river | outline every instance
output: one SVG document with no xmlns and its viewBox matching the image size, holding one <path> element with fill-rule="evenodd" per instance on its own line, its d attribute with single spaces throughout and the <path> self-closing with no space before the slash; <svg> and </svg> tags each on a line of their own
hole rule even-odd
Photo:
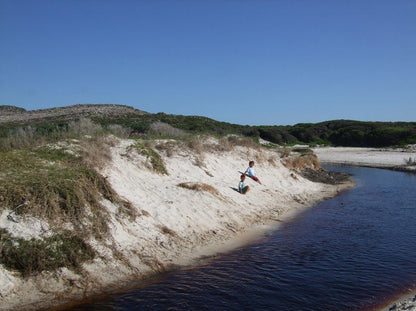
<svg viewBox="0 0 416 311">
<path fill-rule="evenodd" d="M 71 310 L 376 310 L 390 301 L 416 288 L 416 175 L 386 170 L 343 166 L 330 166 L 329 169 L 346 172 L 352 174 L 357 186 L 308 210 L 282 225 L 279 229 L 261 238 L 254 244 L 217 257 L 198 266 L 167 273 L 148 282 L 100 298 L 93 299 L 84 304 L 72 308 Z"/>
</svg>

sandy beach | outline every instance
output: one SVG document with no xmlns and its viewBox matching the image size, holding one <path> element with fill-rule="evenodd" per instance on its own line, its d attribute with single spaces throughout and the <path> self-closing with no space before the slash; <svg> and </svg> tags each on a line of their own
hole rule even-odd
<svg viewBox="0 0 416 311">
<path fill-rule="evenodd" d="M 169 141 L 161 141 L 156 149 L 164 162 L 168 175 L 155 172 L 150 159 L 133 148 L 134 140 L 119 140 L 111 150 L 111 160 L 101 172 L 120 196 L 131 203 L 138 216 L 134 220 L 121 214 L 117 206 L 106 200 L 101 201 L 108 213 L 110 232 L 105 239 L 98 240 L 91 238 L 88 242 L 98 254 L 93 261 L 84 263 L 82 271 L 78 272 L 63 268 L 24 279 L 15 273 L 0 267 L 0 309 L 34 309 L 59 305 L 119 288 L 134 280 L 139 280 L 170 269 L 179 265 L 192 265 L 205 258 L 251 242 L 280 222 L 352 186 L 352 182 L 332 185 L 315 182 L 306 179 L 294 168 L 287 164 L 277 151 L 260 148 L 236 146 L 222 152 L 217 139 L 208 139 L 205 144 L 210 144 L 211 151 L 192 150 L 182 147 L 167 148 Z M 0 216 L 0 227 L 6 229 L 14 235 L 25 239 L 46 237 L 52 233 L 49 224 L 39 219 L 15 216 L 18 223 L 10 221 L 7 217 L 10 211 L 5 210 Z M 247 168 L 249 160 L 254 160 L 256 171 L 263 184 L 259 184 L 248 178 L 246 182 L 251 188 L 247 195 L 240 194 L 237 190 L 241 172 Z M 180 184 L 204 186 L 199 190 L 177 186 Z"/>
<path fill-rule="evenodd" d="M 416 172 L 416 165 L 407 165 L 406 162 L 410 159 L 416 161 L 416 146 L 410 146 L 407 148 L 399 148 L 395 149 L 391 148 L 386 149 L 372 148 L 339 147 L 325 147 L 313 148 L 314 152 L 318 157 L 321 163 L 327 163 L 342 164 L 362 166 L 382 168 L 392 169 L 412 172 Z"/>
</svg>

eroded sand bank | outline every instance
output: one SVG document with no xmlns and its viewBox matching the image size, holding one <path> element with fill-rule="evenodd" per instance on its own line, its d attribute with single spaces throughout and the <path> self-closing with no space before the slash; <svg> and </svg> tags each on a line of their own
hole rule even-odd
<svg viewBox="0 0 416 311">
<path fill-rule="evenodd" d="M 133 280 L 144 278 L 167 270 L 178 265 L 188 265 L 205 256 L 211 256 L 251 241 L 262 232 L 270 230 L 271 226 L 352 186 L 352 182 L 331 185 L 311 181 L 303 177 L 295 168 L 289 169 L 278 152 L 261 148 L 238 146 L 226 151 L 214 148 L 210 151 L 189 150 L 185 148 L 158 149 L 169 175 L 154 172 L 150 159 L 131 147 L 134 141 L 124 140 L 118 142 L 111 150 L 111 160 L 102 172 L 111 185 L 122 198 L 129 201 L 139 216 L 132 220 L 124 215 L 111 202 L 103 200 L 103 205 L 108 212 L 110 232 L 104 240 L 89 239 L 89 243 L 98 253 L 93 261 L 84 263 L 82 272 L 77 272 L 64 268 L 24 279 L 0 266 L 0 309 L 33 309 L 58 305 L 118 288 Z M 38 220 L 19 218 L 19 230 L 12 230 L 16 224 L 7 220 L 7 211 L 0 216 L 0 226 L 17 235 L 39 238 L 48 234 L 48 224 Z M 246 195 L 242 195 L 236 191 L 241 171 L 246 169 L 249 160 L 256 160 L 256 171 L 262 182 L 261 186 L 247 177 L 246 181 L 252 190 Z M 208 185 L 212 191 L 199 191 L 178 187 L 179 183 L 196 183 Z M 219 142 L 212 140 L 213 146 Z"/>
</svg>

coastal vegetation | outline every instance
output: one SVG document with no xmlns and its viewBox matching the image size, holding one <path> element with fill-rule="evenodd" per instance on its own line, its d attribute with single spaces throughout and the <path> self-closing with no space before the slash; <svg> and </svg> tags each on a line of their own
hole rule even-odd
<svg viewBox="0 0 416 311">
<path fill-rule="evenodd" d="M 136 150 L 139 154 L 146 157 L 146 159 L 150 161 L 150 165 L 149 165 L 155 172 L 166 175 L 170 175 L 169 174 L 161 157 L 157 152 L 150 147 L 143 144 L 139 142 L 138 142 L 131 146 L 130 147 L 128 151 L 131 151 L 132 149 Z"/>
<path fill-rule="evenodd" d="M 43 271 L 49 271 L 64 267 L 71 268 L 77 270 L 81 270 L 81 263 L 94 258 L 95 254 L 94 250 L 85 242 L 82 236 L 70 231 L 65 231 L 56 234 L 50 237 L 46 237 L 42 239 L 37 239 L 33 238 L 29 240 L 21 238 L 13 237 L 7 230 L 0 228 L 1 242 L 1 246 L 0 250 L 1 256 L 1 263 L 10 269 L 20 272 L 22 276 L 27 277 L 35 273 L 39 273 Z"/>
<path fill-rule="evenodd" d="M 114 144 L 115 137 L 128 138 L 135 141 L 126 149 L 126 155 L 133 152 L 143 157 L 148 168 L 161 175 L 169 175 L 161 154 L 170 157 L 184 150 L 192 150 L 194 165 L 204 168 L 204 152 L 227 152 L 240 145 L 259 151 L 261 139 L 269 141 L 265 148 L 274 148 L 285 166 L 295 171 L 305 167 L 320 169 L 320 164 L 310 148 L 289 146 L 298 143 L 356 146 L 396 146 L 416 142 L 416 123 L 393 123 L 346 121 L 331 121 L 315 124 L 300 124 L 292 126 L 257 126 L 239 125 L 216 121 L 205 117 L 172 115 L 162 113 L 150 114 L 122 106 L 122 113 L 89 113 L 87 119 L 83 114 L 69 112 L 65 116 L 27 119 L 12 118 L 0 123 L 0 212 L 8 211 L 11 222 L 26 216 L 45 220 L 53 228 L 55 235 L 27 240 L 15 237 L 3 228 L 0 233 L 1 264 L 18 271 L 24 276 L 65 266 L 78 269 L 82 262 L 94 258 L 96 252 L 84 242 L 88 239 L 104 240 L 109 232 L 107 211 L 102 204 L 105 199 L 118 207 L 118 216 L 135 220 L 139 213 L 126 201 L 119 197 L 99 170 L 110 158 L 109 148 Z M 178 183 L 178 187 L 219 195 L 218 190 L 208 184 L 196 182 Z M 26 114 L 23 109 L 9 106 L 1 106 L 0 111 L 9 116 Z M 263 159 L 276 166 L 276 158 Z M 99 108 L 93 105 L 86 107 L 80 105 L 76 109 Z M 216 142 L 210 142 L 208 137 L 216 137 Z M 111 106 L 109 111 L 118 110 L 117 106 Z M 298 157 L 289 157 L 294 152 Z M 212 174 L 204 169 L 208 176 Z"/>
<path fill-rule="evenodd" d="M 107 231 L 105 224 L 105 215 L 100 203 L 101 197 L 125 205 L 108 184 L 104 177 L 98 173 L 95 166 L 99 166 L 106 154 L 104 141 L 95 141 L 91 138 L 87 138 L 84 142 L 76 140 L 63 141 L 56 144 L 48 144 L 30 148 L 24 147 L 13 150 L 0 150 L 0 211 L 9 208 L 14 208 L 14 214 L 29 214 L 36 217 L 52 219 L 58 222 L 70 222 L 78 230 L 83 231 L 90 227 L 85 224 L 85 219 L 91 218 L 97 226 L 94 226 L 94 236 L 100 236 Z M 89 206 L 89 213 L 85 210 L 83 206 Z M 123 212 L 127 207 L 123 206 Z"/>
<path fill-rule="evenodd" d="M 182 138 L 190 134 L 203 134 L 221 136 L 233 134 L 256 139 L 261 138 L 276 144 L 283 145 L 305 144 L 314 145 L 365 147 L 376 147 L 403 146 L 409 144 L 416 144 L 416 122 L 374 122 L 347 120 L 335 120 L 316 123 L 302 123 L 294 125 L 268 125 L 254 126 L 233 124 L 199 116 L 174 115 L 162 113 L 151 114 L 125 106 L 109 105 L 76 105 L 74 109 L 95 109 L 99 112 L 85 114 L 94 124 L 99 125 L 102 131 L 125 135 L 129 133 L 133 136 L 143 137 L 143 135 Z M 4 147 L 4 139 L 11 136 L 22 136 L 22 131 L 26 135 L 30 134 L 33 138 L 56 138 L 73 130 L 73 122 L 83 117 L 76 113 L 70 114 L 69 108 L 65 107 L 68 111 L 65 116 L 58 115 L 54 117 L 20 118 L 25 112 L 21 108 L 6 106 L 0 106 L 0 112 L 20 116 L 14 119 L 10 118 L 5 122 L 0 122 L 1 147 Z M 106 113 L 99 113 L 100 107 L 106 107 Z M 13 144 L 12 140 L 9 144 Z"/>
<path fill-rule="evenodd" d="M 70 267 L 78 269 L 83 261 L 94 258 L 94 250 L 85 241 L 90 238 L 103 239 L 108 235 L 108 215 L 102 205 L 103 199 L 113 202 L 119 209 L 119 214 L 134 219 L 137 215 L 129 203 L 121 199 L 97 170 L 108 158 L 108 148 L 112 142 L 102 134 L 101 127 L 88 120 L 70 121 L 65 127 L 62 123 L 37 126 L 28 126 L 11 130 L 9 134 L 0 138 L 0 213 L 6 212 L 8 220 L 17 223 L 31 216 L 42 220 L 54 229 L 55 234 L 49 237 L 25 239 L 15 237 L 3 228 L 0 232 L 0 262 L 10 269 L 15 270 L 26 276 L 46 270 L 54 270 L 60 267 Z"/>
<path fill-rule="evenodd" d="M 82 296 L 86 287 L 91 294 L 103 286 L 129 278 L 163 271 L 176 260 L 176 256 L 184 250 L 191 252 L 195 245 L 204 246 L 218 238 L 225 239 L 255 222 L 279 216 L 289 204 L 305 204 L 323 196 L 310 188 L 309 182 L 299 182 L 306 167 L 312 170 L 306 178 L 312 181 L 320 177 L 313 169 L 319 169 L 319 163 L 309 147 L 284 145 L 263 141 L 254 127 L 228 124 L 201 117 L 192 117 L 137 113 L 125 107 L 119 108 L 112 106 L 103 113 L 99 106 L 77 106 L 73 112 L 67 109 L 64 116 L 56 108 L 46 117 L 37 118 L 35 113 L 25 120 L 25 111 L 8 107 L 0 117 L 0 214 L 2 225 L 0 231 L 0 269 L 3 300 L 7 297 L 9 304 L 19 306 L 13 295 L 25 292 L 42 282 L 37 293 L 45 301 L 50 300 L 45 295 L 76 291 Z M 273 190 L 253 194 L 264 199 L 258 205 L 240 200 L 239 194 L 232 190 L 249 157 L 266 170 L 269 180 L 283 179 Z M 292 195 L 291 186 L 312 193 L 310 198 Z M 281 203 L 276 208 L 276 199 Z"/>
</svg>

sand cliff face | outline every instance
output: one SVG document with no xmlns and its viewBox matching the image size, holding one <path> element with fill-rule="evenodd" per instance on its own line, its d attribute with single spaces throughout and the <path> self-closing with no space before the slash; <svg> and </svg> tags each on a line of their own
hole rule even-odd
<svg viewBox="0 0 416 311">
<path fill-rule="evenodd" d="M 294 170 L 288 169 L 277 152 L 268 149 L 237 146 L 224 151 L 215 139 L 210 139 L 211 150 L 203 152 L 167 141 L 158 142 L 172 147 L 156 149 L 166 173 L 156 168 L 150 155 L 134 147 L 135 140 L 119 140 L 111 150 L 111 160 L 101 171 L 118 194 L 130 202 L 138 216 L 134 219 L 124 216 L 112 202 L 103 200 L 103 206 L 107 209 L 110 232 L 103 240 L 90 239 L 88 243 L 98 252 L 94 260 L 84 263 L 82 271 L 74 271 L 64 268 L 24 279 L 0 266 L 0 309 L 31 309 L 59 304 L 89 296 L 165 270 L 177 265 L 191 264 L 200 258 L 233 247 L 233 241 L 240 237 L 239 243 L 245 243 L 249 238 L 248 232 L 254 228 L 264 227 L 272 221 L 278 221 L 290 214 L 311 206 L 324 199 L 336 194 L 347 185 L 331 185 L 312 182 L 304 178 Z M 7 220 L 7 212 L 0 216 L 0 227 L 9 229 L 15 226 L 14 231 L 22 236 L 36 236 L 38 231 L 52 230 L 39 220 L 23 220 L 17 225 Z M 249 194 L 243 195 L 236 191 L 240 175 L 247 168 L 249 160 L 254 160 L 256 172 L 263 184 L 259 184 L 248 178 L 246 182 L 250 187 Z"/>
</svg>

